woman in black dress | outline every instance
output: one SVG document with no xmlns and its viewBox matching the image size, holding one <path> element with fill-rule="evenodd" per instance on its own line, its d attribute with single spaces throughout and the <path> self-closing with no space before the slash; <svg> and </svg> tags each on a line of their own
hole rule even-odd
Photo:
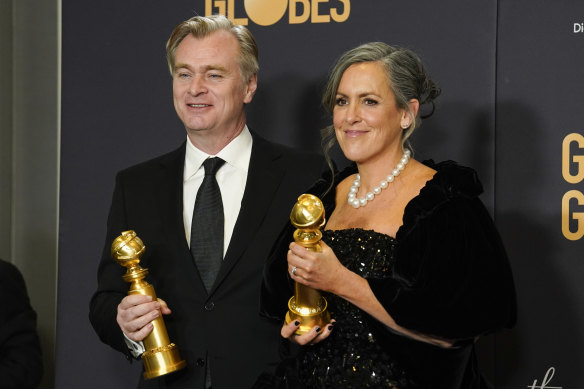
<svg viewBox="0 0 584 389">
<path fill-rule="evenodd" d="M 343 172 L 323 177 L 309 192 L 323 199 L 328 220 L 323 232 L 323 250 L 317 254 L 291 242 L 291 229 L 282 233 L 282 243 L 288 254 L 276 251 L 266 270 L 262 307 L 264 314 L 282 320 L 293 281 L 321 290 L 327 299 L 332 322 L 322 328 L 317 327 L 302 336 L 293 335 L 299 324 L 292 322 L 282 327 L 282 336 L 304 346 L 297 360 L 298 379 L 304 388 L 481 388 L 487 385 L 478 371 L 473 343 L 480 336 L 514 324 L 516 307 L 513 281 L 505 251 L 491 218 L 479 198 L 482 188 L 474 170 L 450 162 L 415 161 L 407 147 L 408 138 L 419 123 L 420 105 L 432 103 L 441 91 L 428 76 L 419 58 L 409 50 L 375 42 L 362 45 L 343 54 L 332 70 L 323 99 L 325 107 L 332 113 L 333 121 L 327 136 L 338 141 L 345 156 L 355 163 Z"/>
</svg>

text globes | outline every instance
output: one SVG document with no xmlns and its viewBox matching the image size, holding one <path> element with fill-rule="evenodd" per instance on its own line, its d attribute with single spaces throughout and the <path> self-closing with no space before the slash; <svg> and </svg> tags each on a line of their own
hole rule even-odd
<svg viewBox="0 0 584 389">
<path fill-rule="evenodd" d="M 232 21 L 235 25 L 248 25 L 250 20 L 256 24 L 263 26 L 273 25 L 283 19 L 285 19 L 286 11 L 288 11 L 287 23 L 291 24 L 314 23 L 329 23 L 333 22 L 340 23 L 347 21 L 350 15 L 351 7 L 350 0 L 243 0 L 243 11 L 240 5 L 242 3 L 234 0 L 205 0 L 205 15 L 218 14 L 222 14 Z M 245 17 L 241 17 L 245 10 Z"/>
</svg>

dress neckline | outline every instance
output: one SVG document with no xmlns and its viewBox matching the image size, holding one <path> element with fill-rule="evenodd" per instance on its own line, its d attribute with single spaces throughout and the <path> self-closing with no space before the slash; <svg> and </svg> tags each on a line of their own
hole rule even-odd
<svg viewBox="0 0 584 389">
<path fill-rule="evenodd" d="M 482 193 L 483 189 L 475 171 L 470 168 L 462 166 L 451 160 L 436 163 L 432 160 L 426 160 L 421 162 L 437 172 L 427 181 L 418 194 L 411 199 L 405 206 L 402 221 L 402 225 L 398 228 L 394 237 L 374 230 L 369 230 L 384 235 L 388 236 L 400 242 L 408 235 L 421 219 L 432 213 L 443 204 L 447 202 L 454 197 L 476 197 Z M 321 194 L 327 214 L 331 214 L 335 207 L 335 190 L 330 190 L 323 195 L 330 184 L 331 176 L 327 171 L 316 184 L 309 193 Z M 350 175 L 357 172 L 356 164 L 351 164 L 334 176 L 337 184 Z"/>
<path fill-rule="evenodd" d="M 380 236 L 393 240 L 396 240 L 396 238 L 392 236 L 372 229 L 368 229 L 357 227 L 349 227 L 351 228 L 331 229 L 325 229 L 321 232 L 339 233 L 357 231 L 367 233 L 373 233 Z"/>
</svg>

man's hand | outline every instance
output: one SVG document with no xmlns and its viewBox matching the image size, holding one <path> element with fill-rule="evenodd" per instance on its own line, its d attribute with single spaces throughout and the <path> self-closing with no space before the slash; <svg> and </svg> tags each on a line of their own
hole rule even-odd
<svg viewBox="0 0 584 389">
<path fill-rule="evenodd" d="M 159 317 L 161 312 L 167 316 L 171 311 L 163 300 L 152 301 L 152 297 L 144 295 L 127 295 L 118 306 L 117 322 L 124 334 L 130 339 L 136 342 L 140 342 L 149 335 L 153 328 L 152 321 Z"/>
</svg>

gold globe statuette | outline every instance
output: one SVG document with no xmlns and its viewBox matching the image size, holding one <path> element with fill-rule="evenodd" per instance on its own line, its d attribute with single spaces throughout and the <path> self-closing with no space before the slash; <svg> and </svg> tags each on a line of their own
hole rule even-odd
<svg viewBox="0 0 584 389">
<path fill-rule="evenodd" d="M 153 330 L 143 341 L 146 351 L 141 355 L 144 367 L 144 378 L 149 379 L 161 376 L 181 369 L 186 366 L 186 362 L 182 360 L 175 344 L 170 342 L 162 316 L 162 314 L 152 322 Z M 138 294 L 151 296 L 154 302 L 157 298 L 153 286 L 144 280 L 149 271 L 139 266 L 140 258 L 146 249 L 144 244 L 134 231 L 130 230 L 124 232 L 113 241 L 111 248 L 111 255 L 117 263 L 127 268 L 127 272 L 122 277 L 124 281 L 130 283 L 130 289 L 128 295 Z"/>
<path fill-rule="evenodd" d="M 310 194 L 304 194 L 299 197 L 290 214 L 290 219 L 293 226 L 297 228 L 293 235 L 295 242 L 312 251 L 320 252 L 322 249 L 319 243 L 322 237 L 320 230 L 325 224 L 325 213 L 323 204 L 319 198 Z M 330 321 L 330 315 L 327 310 L 327 303 L 325 299 L 318 290 L 296 282 L 294 296 L 290 298 L 288 305 L 289 309 L 285 319 L 286 324 L 296 320 L 300 321 L 300 325 L 295 334 L 301 335 L 309 331 L 315 326 L 320 326 L 321 328 Z"/>
</svg>

